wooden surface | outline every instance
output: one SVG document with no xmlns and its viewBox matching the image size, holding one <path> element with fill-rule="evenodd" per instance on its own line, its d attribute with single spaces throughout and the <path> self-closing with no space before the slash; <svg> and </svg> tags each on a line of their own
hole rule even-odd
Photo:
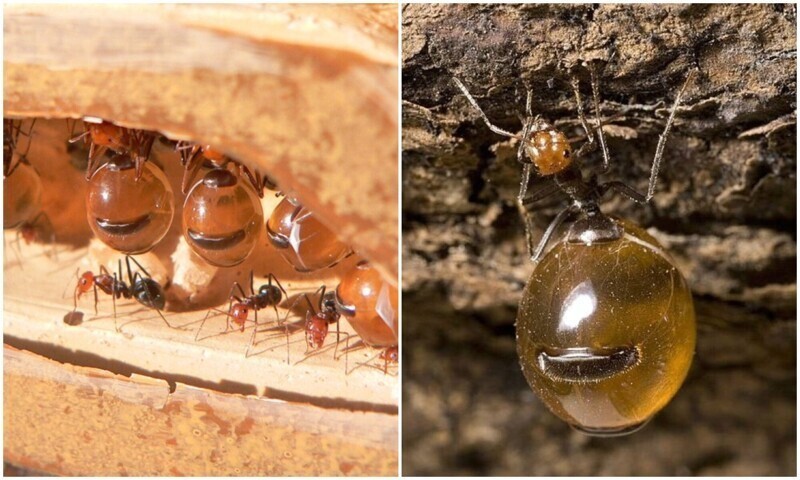
<svg viewBox="0 0 800 480">
<path fill-rule="evenodd" d="M 199 383 L 232 383 L 254 393 L 272 392 L 366 404 L 383 411 L 397 409 L 397 378 L 366 364 L 378 351 L 358 347 L 357 337 L 346 343 L 343 336 L 338 348 L 350 347 L 348 355 L 334 359 L 335 335 L 331 332 L 320 354 L 307 356 L 302 327 L 308 307 L 299 295 L 312 294 L 321 284 L 334 289 L 340 276 L 359 260 L 355 254 L 334 267 L 307 274 L 296 273 L 267 242 L 263 230 L 255 250 L 244 264 L 232 268 L 210 269 L 210 283 L 196 290 L 181 289 L 173 276 L 178 266 L 191 268 L 186 258 L 177 253 L 182 241 L 180 206 L 184 203 L 179 186 L 182 171 L 176 153 L 164 146 L 155 147 L 153 161 L 162 164 L 175 194 L 178 211 L 169 232 L 152 252 L 138 258 L 151 264 L 148 269 L 167 289 L 166 317 L 170 324 L 186 330 L 169 329 L 155 312 L 132 300 L 116 300 L 117 320 L 113 317 L 114 306 L 111 297 L 100 292 L 97 315 L 91 291 L 78 300 L 78 310 L 86 315 L 81 326 L 66 325 L 63 316 L 73 310 L 77 272 L 92 271 L 98 274 L 101 263 L 114 273 L 122 256 L 93 239 L 87 223 L 84 199 L 86 184 L 81 171 L 68 164 L 65 121 L 45 120 L 37 122 L 28 156 L 44 182 L 43 209 L 53 224 L 57 243 L 20 241 L 16 230 L 5 230 L 6 256 L 4 266 L 4 325 L 6 341 L 34 342 L 41 353 L 61 348 L 77 356 L 87 353 L 145 371 L 196 378 Z M 245 353 L 253 328 L 253 313 L 244 331 L 225 331 L 225 315 L 232 284 L 236 280 L 248 291 L 250 271 L 255 273 L 255 289 L 266 282 L 267 273 L 274 273 L 289 294 L 279 306 L 277 319 L 273 309 L 261 310 L 255 348 L 247 359 Z M 268 193 L 262 201 L 266 216 L 280 199 Z M 287 320 L 290 330 L 287 365 L 287 340 L 283 329 L 277 328 L 279 321 Z M 345 321 L 340 322 L 342 332 L 354 334 Z"/>
<path fill-rule="evenodd" d="M 396 416 L 371 412 L 355 412 L 246 396 L 216 393 L 178 383 L 171 387 L 167 382 L 137 375 L 127 377 L 96 369 L 61 364 L 26 352 L 6 347 L 4 353 L 4 460 L 39 471 L 62 475 L 159 475 L 163 476 L 232 475 L 242 476 L 291 475 L 395 475 L 397 470 Z"/>
<path fill-rule="evenodd" d="M 5 460 L 45 472 L 79 475 L 150 474 L 396 475 L 399 383 L 396 366 L 385 374 L 377 351 L 358 347 L 356 339 L 336 345 L 332 333 L 319 355 L 307 355 L 302 327 L 306 307 L 294 301 L 324 284 L 333 289 L 341 275 L 362 257 L 372 260 L 390 282 L 397 283 L 397 31 L 395 6 L 49 6 L 9 6 L 4 11 L 4 117 L 38 117 L 29 157 L 44 183 L 43 206 L 55 229 L 57 244 L 20 242 L 16 231 L 4 232 L 4 340 L 6 345 L 33 353 L 16 352 L 17 370 L 5 369 Z M 281 189 L 296 196 L 358 252 L 335 267 L 311 274 L 295 273 L 268 243 L 263 232 L 251 257 L 241 266 L 220 270 L 195 268 L 181 254 L 180 167 L 176 153 L 157 142 L 151 159 L 164 167 L 176 196 L 175 219 L 167 235 L 148 257 L 161 280 L 168 280 L 166 318 L 186 330 L 169 329 L 155 313 L 130 300 L 118 300 L 116 322 L 111 298 L 101 293 L 96 315 L 91 294 L 81 297 L 77 309 L 85 315 L 79 325 L 66 325 L 63 317 L 72 310 L 77 271 L 98 271 L 101 264 L 113 269 L 120 255 L 96 244 L 86 223 L 85 181 L 66 148 L 69 134 L 64 117 L 99 116 L 124 126 L 156 130 L 170 137 L 208 143 L 276 178 Z M 253 327 L 225 333 L 225 315 L 213 312 L 196 341 L 196 330 L 210 308 L 224 308 L 234 280 L 248 288 L 250 270 L 256 272 L 256 290 L 272 272 L 289 292 L 277 315 L 268 309 L 258 313 L 263 330 L 275 327 L 278 317 L 292 324 L 289 348 L 281 330 L 259 333 L 253 356 L 244 356 Z M 247 425 L 251 417 L 262 433 L 244 437 L 222 424 Z M 168 438 L 161 423 L 175 423 L 177 411 L 186 422 Z M 184 403 L 174 412 L 165 412 L 165 395 Z M 278 199 L 268 193 L 261 204 L 267 217 Z M 189 275 L 206 276 L 198 286 L 184 282 Z M 89 392 L 86 380 L 109 377 Z M 75 423 L 75 410 L 91 429 Z M 353 333 L 343 321 L 342 332 Z"/>
<path fill-rule="evenodd" d="M 4 13 L 4 115 L 61 118 L 88 115 L 109 119 L 124 126 L 158 130 L 174 138 L 206 142 L 271 174 L 284 190 L 294 194 L 362 255 L 372 260 L 391 282 L 397 282 L 398 221 L 397 136 L 398 117 L 397 9 L 396 5 L 340 6 L 85 5 L 8 5 Z"/>
</svg>

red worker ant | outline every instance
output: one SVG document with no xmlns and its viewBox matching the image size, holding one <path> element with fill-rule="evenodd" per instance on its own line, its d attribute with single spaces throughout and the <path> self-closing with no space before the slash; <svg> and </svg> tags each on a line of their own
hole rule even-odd
<svg viewBox="0 0 800 480">
<path fill-rule="evenodd" d="M 259 310 L 270 307 L 274 309 L 277 320 L 279 315 L 277 309 L 282 300 L 288 296 L 285 290 L 277 278 L 271 273 L 267 275 L 268 283 L 260 286 L 257 294 L 254 289 L 254 275 L 251 269 L 250 276 L 250 295 L 246 294 L 244 290 L 238 282 L 234 282 L 229 294 L 229 307 L 226 316 L 226 328 L 224 334 L 231 330 L 231 321 L 239 327 L 243 333 L 251 309 L 254 313 L 254 328 L 245 356 L 248 357 L 255 340 L 258 324 L 257 314 Z M 216 309 L 212 309 L 206 315 L 196 333 L 195 341 L 199 340 L 200 333 L 210 313 Z M 238 289 L 240 296 L 234 293 Z"/>
<path fill-rule="evenodd" d="M 158 282 L 151 278 L 149 274 L 139 262 L 133 257 L 125 255 L 128 277 L 128 283 L 122 282 L 122 264 L 120 259 L 118 265 L 118 273 L 111 274 L 104 266 L 100 266 L 100 274 L 95 274 L 90 271 L 85 272 L 79 276 L 74 293 L 74 305 L 73 316 L 77 308 L 77 302 L 81 295 L 93 288 L 95 300 L 94 306 L 96 315 L 98 298 L 97 292 L 98 288 L 106 294 L 112 297 L 116 330 L 121 331 L 116 322 L 116 298 L 134 299 L 141 304 L 156 311 L 168 327 L 175 329 L 181 329 L 171 325 L 161 312 L 164 308 L 166 302 L 164 289 Z M 142 272 L 131 273 L 130 259 Z"/>
</svg>

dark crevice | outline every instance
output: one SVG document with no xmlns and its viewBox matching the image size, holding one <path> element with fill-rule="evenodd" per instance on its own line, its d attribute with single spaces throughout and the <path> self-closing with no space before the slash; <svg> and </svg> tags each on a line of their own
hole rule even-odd
<svg viewBox="0 0 800 480">
<path fill-rule="evenodd" d="M 144 369 L 120 361 L 109 359 L 93 353 L 69 349 L 45 343 L 4 335 L 4 343 L 14 348 L 27 351 L 61 363 L 77 366 L 93 368 L 128 377 L 137 374 L 167 382 L 170 393 L 175 393 L 178 383 L 226 394 L 250 396 L 258 396 L 259 392 L 253 385 L 225 380 L 213 382 L 191 376 Z M 397 414 L 398 410 L 395 405 L 383 405 L 337 398 L 315 397 L 269 388 L 260 396 L 296 403 L 305 403 L 319 408 Z"/>
</svg>

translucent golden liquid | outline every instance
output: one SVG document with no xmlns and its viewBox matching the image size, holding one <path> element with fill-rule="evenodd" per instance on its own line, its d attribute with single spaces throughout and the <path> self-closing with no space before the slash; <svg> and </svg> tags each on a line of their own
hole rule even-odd
<svg viewBox="0 0 800 480">
<path fill-rule="evenodd" d="M 691 293 L 685 281 L 656 240 L 640 228 L 624 223 L 626 235 L 617 241 L 589 246 L 561 241 L 544 256 L 536 267 L 524 291 L 517 316 L 517 346 L 524 375 L 530 385 L 552 412 L 576 428 L 590 434 L 609 435 L 630 432 L 642 425 L 669 402 L 681 386 L 690 367 L 695 346 L 696 328 Z"/>
<path fill-rule="evenodd" d="M 374 347 L 388 347 L 397 345 L 398 317 L 397 313 L 398 295 L 397 289 L 383 280 L 379 273 L 366 262 L 362 262 L 344 276 L 337 287 L 336 293 L 341 302 L 346 305 L 354 308 L 356 314 L 344 316 L 365 344 Z"/>
<path fill-rule="evenodd" d="M 211 187 L 199 180 L 188 194 L 183 208 L 183 232 L 188 243 L 196 253 L 212 265 L 226 267 L 238 265 L 251 253 L 259 238 L 264 219 L 260 201 L 254 190 L 239 180 L 232 186 Z M 190 230 L 194 232 L 195 240 L 189 234 Z M 216 240 L 213 242 L 205 241 L 201 239 Z"/>
<path fill-rule="evenodd" d="M 32 166 L 20 162 L 14 169 L 10 176 L 4 179 L 4 228 L 13 228 L 33 219 L 41 210 L 42 183 L 37 173 Z"/>
<path fill-rule="evenodd" d="M 276 206 L 267 222 L 267 229 L 272 244 L 276 247 L 283 258 L 299 272 L 309 272 L 329 267 L 336 264 L 348 255 L 351 251 L 348 245 L 340 241 L 334 233 L 313 216 L 310 211 L 295 203 L 287 197 Z M 281 244 L 273 239 L 276 235 L 285 238 L 285 244 Z"/>
<path fill-rule="evenodd" d="M 131 254 L 143 253 L 153 248 L 166 234 L 171 224 L 174 213 L 174 202 L 172 189 L 164 173 L 156 166 L 149 162 L 145 162 L 142 167 L 142 174 L 137 182 L 134 168 L 116 168 L 107 164 L 94 173 L 88 184 L 86 200 L 88 223 L 97 237 L 110 247 L 121 252 Z M 122 227 L 116 231 L 102 226 L 109 223 L 120 225 L 132 224 L 128 232 Z"/>
</svg>

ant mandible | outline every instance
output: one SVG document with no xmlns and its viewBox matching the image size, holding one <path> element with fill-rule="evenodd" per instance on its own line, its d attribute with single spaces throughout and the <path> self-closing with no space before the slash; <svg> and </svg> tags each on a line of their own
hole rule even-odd
<svg viewBox="0 0 800 480">
<path fill-rule="evenodd" d="M 606 436 L 630 434 L 645 425 L 676 394 L 690 367 L 695 344 L 696 330 L 692 298 L 689 286 L 668 255 L 653 237 L 633 223 L 608 217 L 599 210 L 599 200 L 611 189 L 643 204 L 653 196 L 664 147 L 683 94 L 695 71 L 691 72 L 677 95 L 656 149 L 646 196 L 619 181 L 598 183 L 596 174 L 584 181 L 578 161 L 599 144 L 603 155 L 603 173 L 608 169 L 609 157 L 599 113 L 598 83 L 593 65 L 589 65 L 596 120 L 597 143 L 584 115 L 576 78 L 572 79 L 580 120 L 588 140 L 573 154 L 565 135 L 532 111 L 532 93 L 528 91 L 522 134 L 516 135 L 494 126 L 459 80 L 454 81 L 493 132 L 520 140 L 518 159 L 524 166 L 516 203 L 525 227 L 528 252 L 535 266 L 521 298 L 516 323 L 518 353 L 524 377 L 550 410 L 577 430 L 590 435 Z M 525 206 L 561 190 L 573 201 L 552 220 L 535 249 L 531 240 L 531 224 Z M 533 169 L 554 181 L 531 198 L 524 198 Z M 561 224 L 573 213 L 581 214 L 558 243 L 543 255 L 546 245 Z"/>
<path fill-rule="evenodd" d="M 94 306 L 96 315 L 98 299 L 97 288 L 112 297 L 115 325 L 115 330 L 120 331 L 116 321 L 116 298 L 134 299 L 141 304 L 156 311 L 167 326 L 173 329 L 181 329 L 171 325 L 161 312 L 165 306 L 165 295 L 163 287 L 153 279 L 144 267 L 133 257 L 125 255 L 128 277 L 128 284 L 121 280 L 122 272 L 121 260 L 118 261 L 118 273 L 111 274 L 104 266 L 100 266 L 100 274 L 95 275 L 92 271 L 87 271 L 80 275 L 74 293 L 74 307 L 73 314 L 77 309 L 77 302 L 81 295 L 93 288 L 95 300 Z M 141 271 L 133 274 L 130 263 L 131 259 Z"/>
</svg>

